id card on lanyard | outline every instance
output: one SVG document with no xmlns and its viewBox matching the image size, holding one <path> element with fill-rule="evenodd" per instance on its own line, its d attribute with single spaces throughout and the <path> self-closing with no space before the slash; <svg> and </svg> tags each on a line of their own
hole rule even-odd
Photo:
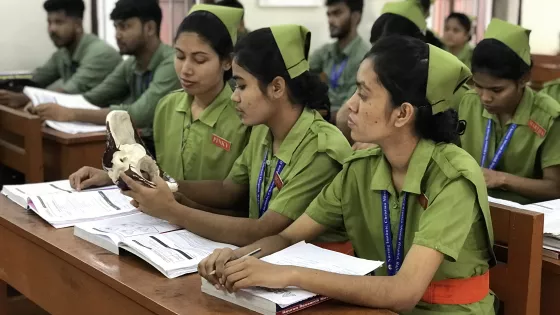
<svg viewBox="0 0 560 315">
<path fill-rule="evenodd" d="M 384 244 L 388 276 L 394 276 L 399 270 L 402 264 L 404 253 L 404 238 L 406 223 L 407 204 L 408 198 L 408 193 L 404 192 L 401 208 L 399 227 L 398 231 L 396 249 L 396 255 L 393 247 L 391 225 L 389 205 L 389 193 L 386 191 L 382 191 L 382 219 L 384 240 Z"/>
<path fill-rule="evenodd" d="M 494 170 L 499 162 L 512 138 L 514 132 L 517 127 L 517 124 L 511 124 L 509 127 L 496 152 L 488 167 L 489 170 Z M 480 163 L 481 167 L 485 167 L 486 162 L 488 153 L 488 149 L 490 140 L 490 136 L 492 128 L 493 121 L 489 118 L 486 127 L 486 131 L 484 139 L 482 151 Z"/>
<path fill-rule="evenodd" d="M 347 57 L 339 63 L 338 64 L 334 63 L 330 73 L 329 79 L 330 87 L 334 89 L 338 88 L 339 86 L 339 81 L 346 66 L 348 62 L 348 57 Z"/>
<path fill-rule="evenodd" d="M 264 199 L 261 205 L 261 196 L 263 183 L 264 181 L 265 171 L 268 159 L 268 150 L 269 149 L 265 150 L 264 158 L 262 163 L 257 181 L 256 193 L 257 195 L 257 206 L 259 210 L 259 218 L 262 217 L 267 210 L 273 191 L 276 186 L 275 181 L 271 180 L 268 188 L 265 193 Z M 279 159 L 278 160 L 274 173 L 279 175 L 282 171 L 286 163 Z"/>
</svg>

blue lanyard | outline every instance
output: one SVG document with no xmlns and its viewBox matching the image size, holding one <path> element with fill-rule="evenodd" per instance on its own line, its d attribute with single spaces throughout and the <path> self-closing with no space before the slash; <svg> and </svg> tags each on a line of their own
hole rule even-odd
<svg viewBox="0 0 560 315">
<path fill-rule="evenodd" d="M 332 69 L 330 75 L 329 79 L 331 87 L 334 89 L 338 88 L 339 84 L 338 82 L 348 62 L 348 58 L 343 59 L 338 65 L 334 64 Z"/>
<path fill-rule="evenodd" d="M 488 168 L 488 169 L 493 170 L 495 169 L 510 141 L 516 128 L 517 128 L 517 124 L 511 124 L 506 133 L 499 146 L 497 151 L 494 156 Z M 492 127 L 492 120 L 488 119 L 483 145 L 480 165 L 483 167 L 485 166 L 488 153 L 489 141 L 491 131 Z"/>
<path fill-rule="evenodd" d="M 279 159 L 274 172 L 273 177 L 267 190 L 266 193 L 263 204 L 261 206 L 261 197 L 262 187 L 264 179 L 264 175 L 267 162 L 268 154 L 268 148 L 265 152 L 264 157 L 259 174 L 257 182 L 257 204 L 259 211 L 259 219 L 267 211 L 268 207 L 272 194 L 273 190 L 275 187 L 274 174 L 280 174 L 285 166 L 285 162 Z"/>
<path fill-rule="evenodd" d="M 401 208 L 399 227 L 397 238 L 396 251 L 396 258 L 392 244 L 392 237 L 389 208 L 389 193 L 386 191 L 382 191 L 382 218 L 386 259 L 388 273 L 389 277 L 395 275 L 399 270 L 403 261 L 404 243 L 404 237 L 406 222 L 407 203 L 408 193 L 404 192 Z"/>
</svg>

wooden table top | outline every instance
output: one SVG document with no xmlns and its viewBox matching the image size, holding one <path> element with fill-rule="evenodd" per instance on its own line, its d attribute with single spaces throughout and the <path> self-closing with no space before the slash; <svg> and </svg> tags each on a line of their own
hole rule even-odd
<svg viewBox="0 0 560 315">
<path fill-rule="evenodd" d="M 170 280 L 161 274 L 154 268 L 139 258 L 131 255 L 119 256 L 110 253 L 101 248 L 75 237 L 72 228 L 60 229 L 55 229 L 32 212 L 23 209 L 3 196 L 0 196 L 0 228 L 6 229 L 39 246 L 112 288 L 155 313 L 162 314 L 254 314 L 245 309 L 202 293 L 200 289 L 200 277 L 196 274 L 186 276 Z M 349 305 L 334 301 L 329 301 L 297 313 L 300 314 L 346 314 L 355 315 L 368 314 L 372 315 L 395 314 L 389 311 L 375 310 Z"/>
</svg>

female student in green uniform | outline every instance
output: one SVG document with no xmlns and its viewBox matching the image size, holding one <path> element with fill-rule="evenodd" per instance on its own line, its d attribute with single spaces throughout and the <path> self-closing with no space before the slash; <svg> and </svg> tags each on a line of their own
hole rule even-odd
<svg viewBox="0 0 560 315">
<path fill-rule="evenodd" d="M 518 26 L 493 18 L 486 32 L 485 39 L 478 44 L 474 51 L 472 61 L 473 78 L 475 90 L 465 94 L 458 108 L 460 119 L 467 120 L 468 128 L 461 138 L 461 146 L 475 158 L 483 169 L 490 196 L 522 203 L 527 203 L 560 198 L 560 105 L 547 95 L 534 93 L 526 84 L 529 78 L 531 66 L 529 39 L 529 31 Z"/>
<path fill-rule="evenodd" d="M 231 99 L 232 91 L 227 82 L 231 77 L 231 55 L 237 34 L 237 28 L 243 16 L 243 11 L 239 9 L 209 5 L 195 5 L 188 16 L 182 22 L 178 29 L 175 41 L 175 69 L 183 88 L 163 98 L 156 109 L 154 123 L 154 137 L 158 162 L 164 171 L 177 180 L 222 180 L 227 176 L 235 160 L 240 156 L 250 137 L 250 128 L 243 125 L 236 112 L 234 103 Z M 90 186 L 101 186 L 111 184 L 111 180 L 104 171 L 89 167 L 85 167 L 70 176 L 71 185 L 77 188 L 86 188 Z"/>
<path fill-rule="evenodd" d="M 550 96 L 558 102 L 560 103 L 560 79 L 557 79 L 546 83 L 545 84 L 540 92 L 541 93 L 546 94 Z"/>
<path fill-rule="evenodd" d="M 454 55 L 461 61 L 470 68 L 471 66 L 471 60 L 473 51 L 473 47 L 469 43 L 472 37 L 471 32 L 472 23 L 469 17 L 463 13 L 453 12 L 446 18 L 445 23 L 443 41 L 448 51 Z"/>
<path fill-rule="evenodd" d="M 122 175 L 132 191 L 125 192 L 141 210 L 179 225 L 192 232 L 212 240 L 245 246 L 263 237 L 280 232 L 300 216 L 325 185 L 329 184 L 342 167 L 342 161 L 351 154 L 351 148 L 339 130 L 324 120 L 317 110 L 328 106 L 328 89 L 318 78 L 310 74 L 308 60 L 310 32 L 301 25 L 282 25 L 253 31 L 244 37 L 234 48 L 233 71 L 237 86 L 232 98 L 237 104 L 237 109 L 245 126 L 254 126 L 249 143 L 225 180 L 213 181 L 179 181 L 179 191 L 196 204 L 182 205 L 175 201 L 166 184 L 158 177 L 156 189 L 147 188 Z M 249 207 L 242 208 L 237 214 L 246 217 L 242 218 L 221 215 L 223 209 L 231 209 L 249 199 Z M 347 241 L 346 234 L 333 231 L 318 241 Z"/>
<path fill-rule="evenodd" d="M 448 109 L 454 92 L 470 75 L 468 68 L 449 53 L 416 39 L 397 36 L 378 40 L 362 63 L 357 74 L 358 90 L 350 100 L 352 137 L 357 141 L 379 144 L 379 148 L 358 151 L 346 161 L 342 170 L 311 204 L 303 215 L 279 235 L 269 237 L 235 251 L 219 249 L 199 264 L 199 273 L 214 284 L 223 283 L 229 291 L 254 286 L 277 288 L 294 286 L 342 301 L 377 308 L 386 308 L 412 314 L 494 314 L 494 297 L 489 290 L 488 269 L 495 261 L 492 249 L 493 236 L 485 183 L 480 167 L 468 153 L 452 144 L 464 127 L 457 119 L 456 111 Z M 313 239 L 327 229 L 344 227 L 358 256 L 366 259 L 387 261 L 384 266 L 375 271 L 376 276 L 349 276 L 296 267 L 272 265 L 257 259 L 303 240 Z M 256 256 L 230 261 L 255 249 L 262 248 Z"/>
</svg>

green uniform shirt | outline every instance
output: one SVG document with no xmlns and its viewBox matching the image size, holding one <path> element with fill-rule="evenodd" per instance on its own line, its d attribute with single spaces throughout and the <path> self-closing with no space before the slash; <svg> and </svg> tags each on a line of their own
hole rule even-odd
<svg viewBox="0 0 560 315">
<path fill-rule="evenodd" d="M 329 98 L 331 102 L 331 110 L 338 110 L 354 93 L 356 89 L 356 74 L 363 59 L 371 46 L 363 40 L 359 35 L 351 42 L 340 52 L 336 42 L 324 45 L 312 54 L 309 61 L 310 65 L 310 71 L 317 74 L 324 73 L 330 78 L 332 73 L 338 71 L 343 62 L 347 59 L 346 63 L 340 76 L 337 83 L 337 87 L 333 87 L 329 81 Z"/>
<path fill-rule="evenodd" d="M 467 124 L 466 132 L 461 136 L 461 146 L 468 152 L 480 163 L 487 122 L 489 118 L 493 120 L 492 132 L 490 136 L 488 153 L 485 164 L 487 168 L 510 125 L 515 122 L 518 126 L 514 132 L 511 140 L 497 166 L 496 170 L 527 178 L 542 179 L 542 169 L 560 164 L 560 122 L 558 117 L 560 113 L 560 105 L 546 94 L 537 94 L 527 87 L 523 97 L 512 119 L 502 126 L 496 116 L 489 113 L 484 109 L 479 97 L 475 91 L 467 92 L 463 98 L 459 108 L 459 119 L 466 120 Z M 524 197 L 512 192 L 498 189 L 490 189 L 489 195 L 496 198 L 504 199 L 524 204 L 538 201 Z M 541 130 L 540 135 L 536 131 Z"/>
<path fill-rule="evenodd" d="M 332 180 L 340 170 L 343 160 L 351 154 L 350 146 L 345 138 L 338 129 L 324 120 L 318 112 L 305 109 L 282 143 L 276 154 L 272 155 L 272 138 L 268 127 L 263 125 L 258 126 L 253 129 L 249 143 L 227 177 L 237 183 L 249 185 L 250 189 L 250 203 L 249 212 L 250 218 L 259 218 L 259 209 L 257 203 L 257 183 L 263 160 L 267 152 L 267 160 L 261 193 L 261 204 L 264 200 L 266 192 L 273 178 L 275 169 L 279 159 L 286 163 L 280 175 L 283 185 L 280 190 L 276 187 L 273 191 L 269 205 L 268 211 L 275 211 L 295 221 L 303 213 L 311 201 L 318 195 L 322 188 Z M 334 235 L 327 233 L 331 238 L 325 237 L 320 241 L 342 241 L 347 239 L 344 233 Z"/>
<path fill-rule="evenodd" d="M 556 80 L 552 81 L 545 84 L 543 88 L 540 92 L 546 94 L 550 96 L 558 102 L 560 103 L 560 78 Z"/>
<path fill-rule="evenodd" d="M 393 248 L 396 248 L 399 221 L 404 192 L 408 192 L 404 245 L 405 256 L 413 244 L 431 248 L 444 254 L 444 259 L 432 280 L 467 278 L 484 274 L 495 261 L 492 249 L 493 235 L 487 195 L 483 175 L 475 160 L 457 146 L 450 144 L 437 144 L 428 140 L 420 140 L 411 158 L 401 194 L 396 192 L 392 181 L 391 168 L 379 148 L 358 151 L 346 161 L 343 169 L 310 205 L 306 212 L 314 221 L 331 228 L 345 228 L 358 256 L 365 259 L 385 261 L 381 194 L 385 189 L 390 193 L 389 206 Z M 437 305 L 420 302 L 410 314 L 494 314 L 494 296 L 490 294 L 481 301 L 467 305 Z M 386 264 L 374 272 L 379 276 L 387 275 Z"/>
<path fill-rule="evenodd" d="M 54 53 L 45 65 L 35 70 L 32 81 L 45 88 L 61 78 L 63 82 L 62 88 L 66 93 L 73 94 L 82 94 L 92 89 L 101 83 L 122 61 L 120 54 L 112 47 L 94 35 L 90 34 L 84 34 L 78 44 L 72 56 L 67 48 L 61 48 Z"/>
<path fill-rule="evenodd" d="M 152 128 L 155 109 L 157 104 L 164 96 L 180 87 L 174 67 L 174 50 L 169 46 L 162 43 L 154 54 L 151 60 L 147 71 L 142 72 L 137 69 L 136 57 L 131 57 L 122 63 L 99 85 L 94 89 L 84 94 L 84 96 L 89 102 L 101 106 L 108 106 L 112 101 L 119 100 L 120 105 L 110 105 L 111 110 L 126 110 L 129 114 L 136 127 L 140 129 L 141 136 L 149 138 L 152 137 Z"/>
<path fill-rule="evenodd" d="M 226 178 L 233 164 L 243 151 L 249 140 L 250 134 L 250 128 L 243 125 L 236 112 L 235 105 L 231 99 L 232 91 L 227 83 L 212 103 L 205 109 L 197 120 L 193 121 L 191 111 L 191 103 L 193 99 L 182 90 L 174 92 L 162 99 L 156 110 L 154 121 L 154 138 L 158 162 L 164 171 L 177 180 L 222 180 Z"/>
<path fill-rule="evenodd" d="M 468 43 L 467 43 L 459 53 L 456 57 L 468 67 L 471 68 L 471 63 L 472 55 L 474 50 L 472 46 Z"/>
</svg>

